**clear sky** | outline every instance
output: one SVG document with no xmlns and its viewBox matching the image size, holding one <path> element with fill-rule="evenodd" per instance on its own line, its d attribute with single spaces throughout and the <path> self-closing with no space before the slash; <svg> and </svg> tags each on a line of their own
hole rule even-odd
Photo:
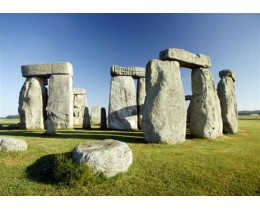
<svg viewBox="0 0 260 210">
<path fill-rule="evenodd" d="M 212 65 L 211 69 L 216 85 L 219 81 L 218 72 L 224 69 L 231 68 L 235 72 L 237 80 L 236 85 L 238 106 L 238 110 L 253 110 L 260 109 L 260 14 L 0 14 L 0 116 L 5 117 L 6 115 L 17 114 L 19 93 L 25 79 L 21 74 L 21 65 L 42 63 L 67 61 L 72 63 L 74 70 L 74 87 L 87 89 L 88 106 L 97 105 L 108 108 L 110 81 L 110 67 L 114 64 L 122 66 L 140 66 L 145 67 L 148 61 L 152 59 L 158 59 L 160 51 L 169 48 L 181 48 L 196 53 L 207 54 L 211 59 Z M 186 94 L 191 94 L 190 69 L 180 69 Z"/>
</svg>

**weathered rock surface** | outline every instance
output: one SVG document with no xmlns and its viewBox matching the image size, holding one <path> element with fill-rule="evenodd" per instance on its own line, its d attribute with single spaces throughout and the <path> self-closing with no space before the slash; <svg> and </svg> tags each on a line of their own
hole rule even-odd
<svg viewBox="0 0 260 210">
<path fill-rule="evenodd" d="M 179 62 L 181 67 L 191 68 L 195 68 L 202 67 L 207 68 L 211 67 L 211 61 L 209 57 L 209 56 L 201 54 L 196 54 L 186 51 L 182 49 L 172 48 L 159 52 L 161 53 L 159 54 L 160 60 L 170 60 L 177 61 Z"/>
<path fill-rule="evenodd" d="M 198 137 L 214 139 L 222 135 L 222 128 L 223 130 L 222 122 L 220 104 L 215 85 L 211 72 L 207 69 L 200 68 L 198 69 L 192 69 L 192 96 L 190 104 L 190 130 L 191 134 Z"/>
<path fill-rule="evenodd" d="M 117 76 L 132 76 L 134 79 L 143 78 L 145 77 L 145 68 L 141 67 L 129 66 L 131 67 L 122 67 L 115 65 L 114 64 L 111 68 L 111 75 L 112 77 Z"/>
<path fill-rule="evenodd" d="M 226 69 L 228 70 L 223 70 L 219 72 L 219 76 L 221 79 L 227 77 L 231 77 L 234 83 L 236 79 L 235 76 L 235 75 L 231 69 Z"/>
<path fill-rule="evenodd" d="M 72 156 L 75 162 L 82 163 L 91 168 L 94 173 L 103 173 L 107 177 L 112 177 L 119 173 L 127 171 L 129 167 L 132 163 L 133 159 L 132 151 L 126 143 L 114 140 L 108 139 L 107 140 L 92 142 L 87 142 L 79 144 L 72 152 Z"/>
<path fill-rule="evenodd" d="M 142 128 L 143 126 L 144 137 L 146 142 L 159 142 L 163 143 L 172 144 L 185 141 L 186 127 L 186 112 L 185 97 L 179 69 L 179 63 L 174 61 L 168 61 L 152 60 L 147 64 L 146 75 L 146 97 L 144 105 L 143 113 Z"/>
<path fill-rule="evenodd" d="M 106 110 L 103 106 L 101 109 L 101 124 L 100 128 L 102 129 L 106 129 L 107 127 L 107 123 Z"/>
<path fill-rule="evenodd" d="M 83 124 L 83 128 L 87 129 L 91 128 L 91 124 L 90 119 L 89 111 L 88 107 L 85 107 L 84 111 Z"/>
<path fill-rule="evenodd" d="M 53 75 L 50 77 L 49 92 L 48 107 L 47 111 L 48 119 L 52 119 L 55 124 L 56 129 L 63 128 L 73 128 L 73 98 L 72 77 L 69 75 Z"/>
<path fill-rule="evenodd" d="M 217 90 L 220 101 L 221 108 L 221 112 L 223 124 L 223 132 L 226 133 L 237 133 L 238 131 L 238 125 L 237 108 L 236 95 L 234 79 L 233 78 L 234 75 L 233 72 L 231 77 L 229 73 L 225 76 L 222 74 L 220 82 L 219 81 Z"/>
<path fill-rule="evenodd" d="M 72 65 L 68 62 L 62 62 L 58 63 L 53 63 L 41 64 L 37 64 L 23 65 L 21 68 L 23 77 L 31 77 L 35 76 L 40 77 L 44 77 L 49 78 L 51 74 L 52 75 L 73 75 L 73 70 Z"/>
<path fill-rule="evenodd" d="M 12 138 L 6 137 L 0 137 L 0 152 L 14 152 L 23 151 L 27 150 L 27 144 L 25 140 Z"/>
<path fill-rule="evenodd" d="M 101 122 L 101 117 L 100 110 L 98 106 L 92 106 L 91 109 L 91 122 L 95 124 L 100 124 Z"/>
<path fill-rule="evenodd" d="M 73 118 L 74 126 L 76 126 L 83 127 L 83 123 L 84 117 L 85 108 L 87 105 L 86 94 L 86 90 L 81 88 L 75 88 L 73 89 L 74 93 L 74 101 Z"/>
<path fill-rule="evenodd" d="M 138 79 L 137 88 L 137 104 L 138 120 L 138 129 L 141 130 L 142 130 L 142 116 L 143 110 L 146 94 L 145 82 L 145 78 L 140 78 Z"/>
<path fill-rule="evenodd" d="M 135 87 L 134 80 L 132 77 L 126 76 L 117 76 L 111 78 L 110 94 L 109 103 L 108 124 L 108 128 L 112 129 L 123 130 L 128 130 L 137 129 L 137 109 L 136 92 Z"/>
<path fill-rule="evenodd" d="M 26 80 L 21 89 L 19 99 L 19 104 L 18 111 L 20 118 L 20 127 L 23 129 L 44 129 L 44 117 L 46 114 L 46 107 L 47 95 L 45 87 L 46 83 L 47 85 L 47 80 L 42 78 L 32 77 L 27 79 Z"/>
<path fill-rule="evenodd" d="M 45 134 L 48 135 L 55 135 L 56 133 L 56 128 L 55 124 L 52 119 L 47 119 L 45 122 L 45 130 L 46 128 Z"/>
</svg>

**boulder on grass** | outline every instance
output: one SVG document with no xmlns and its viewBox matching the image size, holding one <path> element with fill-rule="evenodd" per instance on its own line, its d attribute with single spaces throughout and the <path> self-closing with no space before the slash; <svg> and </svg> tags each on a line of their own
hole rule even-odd
<svg viewBox="0 0 260 210">
<path fill-rule="evenodd" d="M 23 151 L 27 150 L 27 145 L 26 141 L 21 139 L 17 139 L 6 137 L 0 137 L 0 152 L 14 152 Z"/>
<path fill-rule="evenodd" d="M 102 141 L 86 142 L 80 144 L 74 149 L 72 153 L 72 157 L 75 162 L 82 163 L 89 167 L 95 174 L 102 173 L 107 177 L 112 177 L 119 173 L 127 171 L 129 166 L 132 164 L 133 158 L 132 151 L 126 143 L 111 139 L 107 139 Z"/>
</svg>

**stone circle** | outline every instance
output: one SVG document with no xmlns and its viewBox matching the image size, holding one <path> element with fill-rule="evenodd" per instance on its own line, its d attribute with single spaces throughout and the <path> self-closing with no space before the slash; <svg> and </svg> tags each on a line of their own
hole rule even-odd
<svg viewBox="0 0 260 210">
<path fill-rule="evenodd" d="M 106 139 L 102 141 L 97 141 L 80 143 L 77 147 L 73 149 L 72 157 L 75 162 L 82 163 L 87 166 L 91 168 L 94 174 L 103 173 L 107 177 L 112 177 L 122 172 L 126 172 L 133 161 L 133 157 L 132 152 L 128 145 L 126 143 L 115 140 L 110 139 Z"/>
<path fill-rule="evenodd" d="M 25 140 L 12 138 L 6 137 L 0 137 L 0 152 L 14 152 L 23 151 L 27 150 L 27 144 Z"/>
</svg>

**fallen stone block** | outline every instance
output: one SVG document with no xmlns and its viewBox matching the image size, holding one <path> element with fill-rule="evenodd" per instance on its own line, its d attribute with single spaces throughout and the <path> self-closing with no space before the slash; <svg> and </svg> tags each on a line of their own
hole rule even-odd
<svg viewBox="0 0 260 210">
<path fill-rule="evenodd" d="M 109 139 L 104 139 L 106 140 L 91 142 L 85 142 L 80 144 L 75 148 L 74 148 L 72 153 L 72 157 L 75 162 L 82 163 L 89 167 L 95 174 L 102 173 L 107 177 L 113 177 L 119 173 L 126 172 L 133 161 L 133 157 L 132 152 L 128 145 L 126 143 L 115 140 Z"/>
<path fill-rule="evenodd" d="M 28 146 L 25 140 L 13 138 L 5 137 L 0 137 L 0 152 L 15 152 L 28 150 L 27 149 Z"/>
</svg>

